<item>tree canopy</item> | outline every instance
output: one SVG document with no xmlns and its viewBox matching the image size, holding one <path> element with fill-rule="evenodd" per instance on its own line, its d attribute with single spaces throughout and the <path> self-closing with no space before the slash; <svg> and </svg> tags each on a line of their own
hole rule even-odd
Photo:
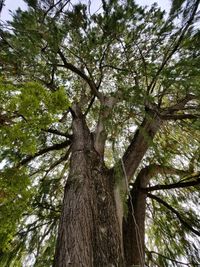
<svg viewBox="0 0 200 267">
<path fill-rule="evenodd" d="M 121 183 L 125 217 L 133 214 L 127 200 L 134 199 L 135 182 L 139 181 L 139 187 L 147 196 L 145 228 L 145 261 L 147 266 L 198 266 L 200 262 L 200 215 L 199 210 L 200 160 L 200 102 L 200 61 L 199 0 L 172 1 L 171 11 L 168 15 L 155 4 L 150 7 L 140 7 L 133 1 L 102 0 L 95 12 L 91 12 L 91 4 L 67 0 L 26 0 L 28 10 L 19 9 L 13 13 L 13 21 L 0 23 L 0 137 L 0 158 L 1 162 L 0 185 L 0 266 L 22 266 L 22 261 L 27 266 L 51 266 L 53 259 L 65 183 L 69 172 L 69 161 L 73 142 L 72 121 L 74 110 L 73 106 L 78 104 L 90 130 L 95 136 L 95 148 L 103 157 L 107 168 L 116 170 L 117 183 Z M 139 146 L 135 146 L 137 137 L 140 141 Z M 135 156 L 129 157 L 135 147 Z M 150 126 L 150 132 L 145 132 Z M 130 183 L 126 189 L 126 182 Z"/>
</svg>

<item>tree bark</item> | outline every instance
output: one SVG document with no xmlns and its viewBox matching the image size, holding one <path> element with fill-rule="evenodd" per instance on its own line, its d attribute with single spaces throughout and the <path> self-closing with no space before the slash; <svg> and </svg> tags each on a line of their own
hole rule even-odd
<svg viewBox="0 0 200 267">
<path fill-rule="evenodd" d="M 163 122 L 158 115 L 153 110 L 149 110 L 146 114 L 146 115 L 138 130 L 136 132 L 134 136 L 123 157 L 124 166 L 126 171 L 126 175 L 127 175 L 129 181 L 131 180 L 134 174 L 142 160 L 146 152 L 151 145 L 154 137 L 161 127 L 163 123 Z"/>
<path fill-rule="evenodd" d="M 145 188 L 149 181 L 150 177 L 148 174 L 148 169 L 146 168 L 140 172 L 135 181 L 133 185 L 133 189 L 131 191 L 131 198 L 129 195 L 128 206 L 128 212 L 126 218 L 123 219 L 123 234 L 124 254 L 126 265 L 127 267 L 137 265 L 141 267 L 145 267 L 145 251 L 144 253 L 145 245 L 145 221 L 146 199 L 146 193 L 141 191 L 140 188 Z M 123 157 L 124 167 L 126 174 L 127 178 L 130 183 L 130 180 L 134 174 L 142 160 L 143 157 L 150 146 L 152 142 L 154 137 L 161 127 L 163 123 L 162 121 L 156 113 L 152 111 L 149 111 L 143 121 L 141 125 L 137 131 L 133 139 Z"/>
<path fill-rule="evenodd" d="M 152 166 L 148 166 L 141 170 L 137 177 L 132 189 L 130 195 L 128 202 L 128 213 L 126 218 L 124 219 L 123 224 L 124 251 L 126 263 L 126 266 L 129 267 L 136 265 L 143 267 L 145 266 L 145 221 L 146 201 L 147 193 L 141 190 L 141 188 L 146 188 L 147 184 L 148 184 L 151 177 L 152 171 Z"/>
<path fill-rule="evenodd" d="M 124 252 L 126 263 L 126 267 L 131 267 L 135 265 L 137 266 L 144 267 L 144 262 L 145 258 L 144 254 L 145 246 L 145 221 L 146 199 L 146 194 L 135 188 L 134 193 L 134 197 L 128 200 L 128 213 L 126 218 L 124 219 L 123 224 L 123 230 L 124 248 Z M 132 202 L 133 204 L 130 203 Z"/>
<path fill-rule="evenodd" d="M 73 125 L 73 142 L 69 176 L 65 188 L 63 206 L 61 216 L 54 265 L 56 267 L 96 267 L 123 266 L 123 256 L 120 230 L 114 196 L 114 182 L 112 178 L 112 174 L 104 165 L 102 158 L 94 148 L 93 139 L 88 129 L 83 117 L 79 111 L 75 110 Z"/>
<path fill-rule="evenodd" d="M 109 170 L 105 167 L 103 159 L 103 150 L 105 143 L 105 138 L 99 138 L 104 131 L 101 124 L 98 123 L 95 137 L 91 134 L 86 124 L 85 119 L 80 110 L 78 105 L 74 105 L 71 110 L 73 117 L 73 134 L 69 177 L 66 183 L 57 243 L 54 263 L 54 267 L 77 267 L 81 266 L 94 267 L 128 266 L 137 265 L 144 266 L 145 211 L 146 201 L 146 192 L 140 189 L 146 187 L 150 177 L 146 170 L 138 176 L 133 186 L 132 198 L 129 201 L 129 210 L 127 218 L 122 227 L 123 210 L 120 211 L 120 192 L 127 192 L 125 187 L 117 191 L 114 179 L 114 171 Z M 164 122 L 156 111 L 148 109 L 145 117 L 142 123 L 126 151 L 122 159 L 123 168 L 129 184 L 142 160 L 154 137 Z M 187 96 L 171 108 L 183 107 L 192 98 Z M 100 122 L 108 116 L 106 112 L 101 119 Z M 110 110 L 111 106 L 106 105 Z M 169 110 L 163 113 L 168 114 Z M 174 114 L 172 109 L 170 114 Z"/>
</svg>

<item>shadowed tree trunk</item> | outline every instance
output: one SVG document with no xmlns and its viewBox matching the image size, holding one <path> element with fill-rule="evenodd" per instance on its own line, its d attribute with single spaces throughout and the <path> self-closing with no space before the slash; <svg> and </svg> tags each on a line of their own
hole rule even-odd
<svg viewBox="0 0 200 267">
<path fill-rule="evenodd" d="M 134 265 L 138 265 L 144 267 L 145 265 L 144 259 L 145 249 L 145 224 L 146 202 L 147 193 L 145 190 L 141 190 L 142 188 L 146 188 L 152 175 L 155 173 L 158 168 L 157 166 L 151 165 L 142 169 L 139 173 L 135 182 L 134 182 L 132 190 L 131 190 L 128 202 L 128 212 L 127 216 L 123 221 L 123 229 L 124 247 L 124 251 L 126 262 L 126 266 L 129 267 Z"/>
<path fill-rule="evenodd" d="M 144 267 L 145 231 L 145 221 L 146 199 L 146 194 L 140 190 L 141 187 L 145 188 L 148 183 L 150 178 L 148 174 L 148 168 L 144 168 L 138 175 L 134 183 L 128 199 L 128 212 L 126 218 L 123 219 L 123 233 L 124 253 L 126 265 L 128 267 L 135 265 L 139 266 Z M 124 157 L 124 163 L 125 169 L 127 173 L 127 179 L 131 177 L 134 173 L 142 159 L 148 148 L 151 144 L 154 137 L 162 125 L 162 122 L 158 116 L 153 112 L 149 112 L 136 133 Z"/>
<path fill-rule="evenodd" d="M 132 191 L 133 198 L 129 199 L 128 206 L 128 211 L 127 218 L 124 219 L 123 224 L 124 251 L 125 255 L 126 263 L 126 267 L 130 267 L 134 265 L 145 267 L 144 263 L 145 233 L 145 220 L 146 198 L 146 194 L 142 192 L 137 188 L 134 188 L 136 189 Z M 131 203 L 132 200 L 133 206 Z"/>
<path fill-rule="evenodd" d="M 80 266 L 90 267 L 94 266 L 98 267 L 107 266 L 123 266 L 123 259 L 120 229 L 114 197 L 114 183 L 111 172 L 105 167 L 101 157 L 94 149 L 93 139 L 88 129 L 80 110 L 76 109 L 74 113 L 73 130 L 73 142 L 69 176 L 65 188 L 64 198 L 56 253 L 54 266 L 64 267 L 71 266 L 77 267 Z"/>
</svg>

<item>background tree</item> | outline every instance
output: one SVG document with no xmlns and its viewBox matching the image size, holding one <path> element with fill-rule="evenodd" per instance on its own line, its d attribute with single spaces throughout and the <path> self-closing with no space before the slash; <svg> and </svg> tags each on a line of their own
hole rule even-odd
<svg viewBox="0 0 200 267">
<path fill-rule="evenodd" d="M 13 21 L 2 24 L 0 34 L 1 49 L 0 53 L 1 75 L 0 87 L 1 101 L 0 119 L 2 168 L 0 182 L 1 215 L 0 238 L 1 266 L 21 266 L 21 262 L 35 266 L 117 266 L 145 265 L 150 266 L 196 266 L 200 263 L 199 246 L 199 148 L 199 57 L 198 0 L 190 1 L 173 1 L 169 17 L 155 5 L 150 8 L 139 7 L 131 0 L 122 2 L 114 0 L 106 1 L 102 0 L 100 8 L 92 12 L 90 0 L 87 5 L 70 1 L 53 1 L 25 0 L 29 7 L 27 11 L 17 10 L 13 16 Z"/>
</svg>

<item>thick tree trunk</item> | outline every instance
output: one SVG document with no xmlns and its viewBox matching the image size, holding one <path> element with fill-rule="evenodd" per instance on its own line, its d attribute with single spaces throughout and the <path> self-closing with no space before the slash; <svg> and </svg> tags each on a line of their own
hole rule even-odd
<svg viewBox="0 0 200 267">
<path fill-rule="evenodd" d="M 57 243 L 54 266 L 59 267 L 96 267 L 123 266 L 123 256 L 120 229 L 115 202 L 114 193 L 114 185 L 111 174 L 104 165 L 100 155 L 96 152 L 93 146 L 92 138 L 84 121 L 80 114 L 76 114 L 73 125 L 73 142 L 69 176 L 65 188 L 64 198 Z"/>
</svg>

